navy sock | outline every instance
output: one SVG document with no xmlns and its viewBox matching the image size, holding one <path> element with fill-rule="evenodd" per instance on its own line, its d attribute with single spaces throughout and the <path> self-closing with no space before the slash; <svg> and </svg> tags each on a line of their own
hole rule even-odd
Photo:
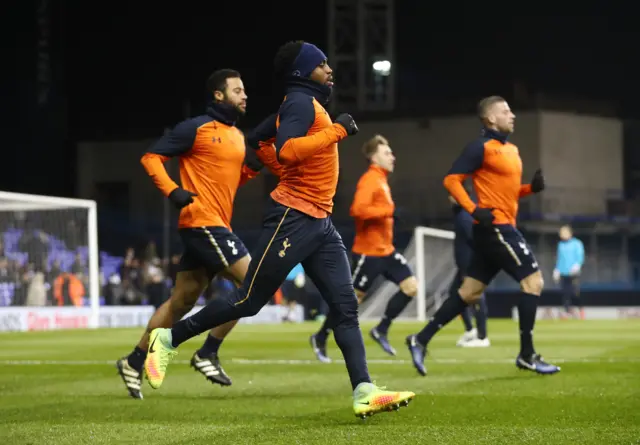
<svg viewBox="0 0 640 445">
<path fill-rule="evenodd" d="M 144 365 L 145 359 L 146 361 L 147 351 L 140 348 L 137 345 L 127 358 L 129 365 L 138 371 L 141 371 Z"/>
<path fill-rule="evenodd" d="M 331 332 L 331 322 L 332 324 L 331 314 L 328 314 L 323 323 L 319 331 L 315 335 L 317 343 L 321 344 L 325 344 Z"/>
<path fill-rule="evenodd" d="M 367 366 L 365 348 L 357 317 L 357 307 L 355 307 L 355 317 L 349 317 L 341 316 L 341 322 L 334 327 L 335 340 L 343 355 L 353 389 L 355 389 L 360 383 L 367 382 L 371 382 Z"/>
<path fill-rule="evenodd" d="M 461 312 L 461 316 L 464 326 L 466 332 L 471 331 L 473 328 L 471 316 L 469 307 L 467 308 Z"/>
<path fill-rule="evenodd" d="M 252 311 L 252 302 L 246 301 L 240 305 L 233 304 L 235 302 L 242 301 L 238 294 L 239 290 L 235 290 L 231 295 L 210 300 L 201 310 L 191 316 L 180 321 L 174 324 L 171 330 L 172 338 L 172 346 L 176 347 L 188 340 L 198 335 L 224 323 L 257 313 L 257 311 Z"/>
<path fill-rule="evenodd" d="M 526 359 L 536 352 L 533 345 L 533 333 L 539 297 L 528 293 L 523 293 L 518 304 L 520 335 L 520 340 L 521 346 L 520 355 Z"/>
<path fill-rule="evenodd" d="M 487 336 L 487 319 L 488 311 L 484 295 L 479 302 L 475 306 L 475 316 L 478 334 L 478 339 L 485 339 Z"/>
<path fill-rule="evenodd" d="M 434 316 L 421 332 L 417 334 L 417 340 L 421 345 L 426 346 L 432 338 L 438 331 L 440 329 L 451 321 L 467 307 L 467 303 L 463 301 L 458 292 L 457 294 L 448 298 L 437 311 Z"/>
<path fill-rule="evenodd" d="M 199 357 L 207 357 L 217 353 L 224 339 L 219 339 L 210 334 L 207 337 L 207 338 L 201 348 L 197 352 Z"/>
<path fill-rule="evenodd" d="M 383 317 L 376 328 L 379 333 L 386 335 L 393 320 L 399 316 L 413 298 L 400 291 L 391 298 L 388 303 Z"/>
</svg>

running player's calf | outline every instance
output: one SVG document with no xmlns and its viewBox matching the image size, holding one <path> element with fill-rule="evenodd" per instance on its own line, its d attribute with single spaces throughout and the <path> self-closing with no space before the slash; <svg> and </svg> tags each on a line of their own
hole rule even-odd
<svg viewBox="0 0 640 445">
<path fill-rule="evenodd" d="M 537 271 L 521 280 L 520 285 L 523 293 L 518 304 L 521 349 L 516 361 L 516 365 L 519 369 L 526 370 L 545 375 L 558 373 L 561 368 L 555 365 L 546 362 L 540 354 L 536 353 L 533 344 L 533 331 L 535 323 L 538 302 L 543 286 L 543 280 L 541 272 Z"/>
<path fill-rule="evenodd" d="M 182 271 L 178 273 L 174 291 L 170 299 L 161 305 L 152 316 L 138 344 L 130 354 L 118 360 L 116 366 L 126 388 L 132 398 L 143 399 L 141 388 L 144 364 L 147 356 L 150 334 L 153 329 L 160 327 L 169 327 L 188 313 L 195 304 L 196 300 L 206 287 L 208 282 L 205 269 L 191 271 Z"/>
<path fill-rule="evenodd" d="M 411 335 L 406 338 L 406 344 L 411 355 L 413 364 L 419 374 L 425 376 L 427 373 L 427 369 L 424 363 L 427 345 L 440 329 L 446 325 L 465 309 L 469 304 L 478 300 L 482 294 L 486 285 L 478 280 L 472 278 L 466 277 L 463 281 L 459 291 L 447 298 L 440 308 L 436 312 L 433 317 L 425 327 L 417 334 Z"/>
<path fill-rule="evenodd" d="M 418 286 L 416 278 L 412 275 L 402 280 L 399 284 L 400 291 L 391 298 L 388 303 L 383 316 L 379 324 L 370 331 L 370 337 L 377 343 L 378 343 L 387 354 L 394 356 L 396 355 L 396 351 L 391 345 L 388 339 L 388 332 L 392 322 L 398 317 L 417 294 Z"/>
<path fill-rule="evenodd" d="M 191 367 L 205 377 L 209 382 L 223 386 L 230 386 L 233 382 L 222 366 L 218 353 L 223 341 L 237 323 L 236 319 L 212 329 L 200 349 L 194 353 L 190 361 Z M 246 274 L 251 259 L 242 242 L 230 232 L 217 237 L 221 243 L 225 247 L 226 251 L 221 250 L 225 258 L 226 269 L 220 273 L 221 276 L 235 283 L 236 287 L 240 286 Z"/>
</svg>

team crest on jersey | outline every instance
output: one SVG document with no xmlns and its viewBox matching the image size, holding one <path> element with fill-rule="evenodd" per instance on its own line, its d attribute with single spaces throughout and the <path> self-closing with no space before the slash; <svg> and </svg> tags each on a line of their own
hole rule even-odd
<svg viewBox="0 0 640 445">
<path fill-rule="evenodd" d="M 213 137 L 212 140 L 212 142 L 217 143 L 215 142 L 219 143 L 222 143 L 222 141 L 220 137 Z"/>
<path fill-rule="evenodd" d="M 227 240 L 227 245 L 231 248 L 231 252 L 234 256 L 238 254 L 238 251 L 235 245 L 235 241 L 229 240 Z"/>
</svg>

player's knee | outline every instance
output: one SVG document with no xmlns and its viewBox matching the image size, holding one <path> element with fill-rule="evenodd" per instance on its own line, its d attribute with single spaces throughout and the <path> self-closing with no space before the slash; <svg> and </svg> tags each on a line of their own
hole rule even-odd
<svg viewBox="0 0 640 445">
<path fill-rule="evenodd" d="M 335 322 L 335 327 L 344 324 L 358 324 L 358 299 L 355 297 L 353 287 L 344 285 L 344 287 L 335 294 L 336 300 L 330 304 L 330 311 Z"/>
<path fill-rule="evenodd" d="M 345 302 L 336 304 L 335 306 L 330 309 L 331 314 L 334 321 L 334 328 L 341 326 L 354 325 L 358 325 L 358 304 L 356 299 L 352 299 L 354 300 L 350 303 Z"/>
<path fill-rule="evenodd" d="M 521 290 L 525 293 L 539 296 L 542 292 L 544 285 L 544 281 L 541 273 L 542 272 L 538 271 L 533 274 L 523 279 L 520 283 Z"/>
<path fill-rule="evenodd" d="M 478 302 L 481 298 L 487 285 L 479 281 L 472 278 L 466 277 L 463 282 L 458 292 L 462 300 L 469 304 L 474 304 Z"/>
<path fill-rule="evenodd" d="M 413 276 L 411 276 L 402 281 L 399 286 L 401 291 L 406 295 L 410 297 L 416 297 L 418 290 L 418 286 L 417 279 Z"/>
</svg>

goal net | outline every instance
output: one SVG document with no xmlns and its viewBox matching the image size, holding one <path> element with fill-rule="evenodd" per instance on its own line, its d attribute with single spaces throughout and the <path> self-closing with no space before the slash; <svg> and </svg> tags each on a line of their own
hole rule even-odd
<svg viewBox="0 0 640 445">
<path fill-rule="evenodd" d="M 97 327 L 100 301 L 99 255 L 97 233 L 97 210 L 95 201 L 5 192 L 0 193 L 0 330 L 27 330 L 60 328 Z M 55 308 L 55 315 L 50 313 Z"/>
<path fill-rule="evenodd" d="M 426 321 L 427 317 L 434 313 L 448 296 L 448 290 L 456 272 L 453 251 L 454 232 L 427 227 L 417 226 L 414 231 L 413 237 L 404 252 L 404 256 L 414 273 L 418 281 L 418 295 L 405 309 L 399 319 L 408 319 L 422 321 Z M 360 307 L 360 318 L 364 320 L 378 319 L 383 316 L 389 299 L 398 291 L 398 287 L 380 276 L 374 283 L 367 297 Z"/>
</svg>

